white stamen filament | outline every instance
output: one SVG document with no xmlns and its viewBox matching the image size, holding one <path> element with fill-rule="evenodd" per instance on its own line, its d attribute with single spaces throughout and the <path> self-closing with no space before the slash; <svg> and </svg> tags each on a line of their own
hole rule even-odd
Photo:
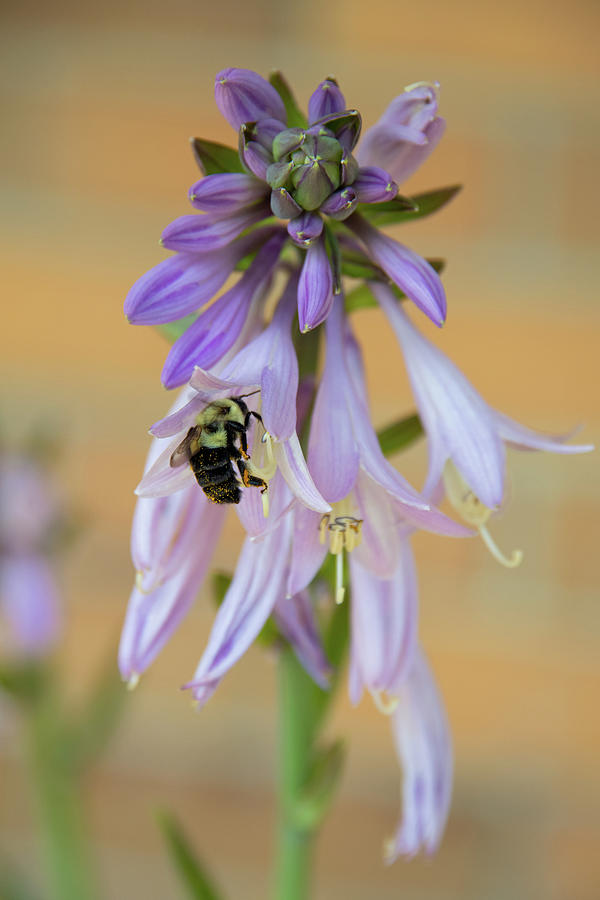
<svg viewBox="0 0 600 900">
<path fill-rule="evenodd" d="M 397 707 L 399 702 L 398 697 L 388 696 L 384 696 L 384 692 L 380 690 L 371 689 L 371 694 L 376 707 L 383 714 L 387 716 L 393 714 Z"/>
<path fill-rule="evenodd" d="M 133 672 L 127 682 L 126 686 L 128 691 L 132 691 L 136 688 L 139 683 L 140 677 L 139 673 Z"/>
<path fill-rule="evenodd" d="M 268 519 L 269 513 L 269 498 L 268 489 L 263 491 L 261 496 L 262 502 L 263 517 Z"/>
<path fill-rule="evenodd" d="M 343 553 L 341 549 L 336 556 L 336 581 L 335 602 L 339 605 L 343 602 L 345 594 L 345 588 L 343 582 Z"/>
<path fill-rule="evenodd" d="M 447 496 L 450 503 L 466 523 L 475 527 L 492 555 L 499 563 L 508 568 L 515 568 L 523 561 L 523 554 L 521 550 L 514 550 L 509 558 L 502 553 L 490 534 L 486 526 L 493 511 L 482 503 L 470 488 L 454 464 L 449 459 L 444 469 L 443 478 Z"/>
<path fill-rule="evenodd" d="M 361 543 L 361 530 L 362 520 L 356 518 L 350 514 L 353 508 L 350 498 L 346 498 L 345 500 L 335 503 L 331 514 L 325 514 L 321 519 L 319 525 L 319 539 L 321 544 L 325 544 L 328 538 L 330 553 L 336 556 L 336 577 L 335 598 L 336 604 L 341 604 L 345 596 L 343 551 L 350 552 Z"/>
</svg>

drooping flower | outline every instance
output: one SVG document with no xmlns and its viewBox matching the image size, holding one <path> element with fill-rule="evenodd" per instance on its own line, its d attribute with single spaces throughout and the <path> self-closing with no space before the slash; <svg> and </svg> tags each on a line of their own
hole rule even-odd
<svg viewBox="0 0 600 900">
<path fill-rule="evenodd" d="M 505 565 L 516 566 L 523 556 L 518 551 L 508 558 L 501 553 L 487 530 L 487 521 L 503 504 L 505 497 L 506 444 L 517 449 L 543 450 L 564 454 L 587 452 L 592 449 L 592 445 L 571 445 L 565 443 L 569 436 L 553 437 L 537 433 L 523 426 L 489 406 L 455 365 L 433 344 L 418 331 L 392 293 L 385 285 L 372 283 L 372 288 L 400 343 L 419 412 L 429 442 L 429 466 L 423 494 L 428 497 L 435 496 L 442 481 L 449 501 L 467 523 L 477 528 L 494 556 Z"/>
</svg>

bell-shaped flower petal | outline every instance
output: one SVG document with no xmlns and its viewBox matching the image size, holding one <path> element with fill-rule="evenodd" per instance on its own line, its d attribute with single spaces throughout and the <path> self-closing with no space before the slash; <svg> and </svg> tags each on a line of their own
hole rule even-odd
<svg viewBox="0 0 600 900">
<path fill-rule="evenodd" d="M 266 185 L 251 175 L 240 173 L 209 174 L 192 186 L 189 193 L 191 203 L 195 208 L 210 213 L 214 216 L 228 216 L 255 204 L 266 197 L 268 190 Z"/>
<path fill-rule="evenodd" d="M 160 263 L 151 269 L 136 282 L 127 295 L 124 311 L 130 322 L 137 325 L 153 325 L 173 321 L 189 314 L 204 306 L 221 287 L 239 260 L 269 239 L 275 233 L 271 227 L 256 230 L 221 249 L 210 253 L 180 253 Z"/>
<path fill-rule="evenodd" d="M 537 432 L 518 423 L 496 410 L 491 410 L 495 426 L 502 440 L 519 450 L 535 450 L 553 452 L 561 454 L 573 454 L 585 452 L 591 452 L 594 448 L 593 444 L 573 445 L 566 444 L 565 441 L 569 440 L 578 429 L 574 430 L 562 435 L 553 436 Z"/>
<path fill-rule="evenodd" d="M 287 596 L 293 596 L 304 590 L 311 582 L 321 567 L 328 549 L 325 543 L 320 542 L 319 527 L 322 514 L 303 506 L 297 505 L 294 510 L 293 541 L 293 551 L 290 563 L 286 592 Z"/>
<path fill-rule="evenodd" d="M 260 298 L 265 292 L 287 233 L 281 230 L 263 246 L 249 267 L 237 283 L 202 314 L 173 345 L 168 355 L 163 369 L 162 380 L 165 387 L 170 388 L 180 385 L 189 380 L 195 366 L 210 368 L 218 362 L 232 346 L 244 327 L 251 305 L 256 298 Z"/>
<path fill-rule="evenodd" d="M 333 277 L 323 238 L 319 238 L 311 243 L 307 250 L 298 285 L 298 313 L 300 330 L 304 333 L 314 328 L 326 319 L 332 306 L 334 298 L 333 291 Z"/>
<path fill-rule="evenodd" d="M 458 368 L 433 344 L 416 329 L 399 303 L 386 286 L 373 284 L 372 288 L 399 341 L 421 418 L 429 439 L 429 469 L 424 491 L 425 495 L 430 496 L 440 480 L 445 463 L 450 458 L 467 484 L 484 506 L 492 510 L 501 506 L 504 495 L 505 461 L 504 440 L 518 446 L 557 452 L 584 452 L 591 449 L 590 445 L 564 445 L 563 440 L 539 435 L 491 409 Z"/>
<path fill-rule="evenodd" d="M 170 534 L 175 547 L 173 556 L 180 556 L 179 564 L 175 567 L 172 559 L 167 559 L 169 573 L 148 592 L 136 584 L 131 594 L 119 648 L 119 667 L 124 680 L 136 679 L 152 662 L 173 634 L 192 606 L 207 572 L 223 525 L 225 509 L 218 505 L 209 503 L 195 481 L 189 488 L 193 501 L 194 512 L 184 523 L 184 535 Z M 137 501 L 144 503 L 178 502 L 179 493 L 166 498 Z M 195 524 L 193 531 L 189 526 L 191 519 Z"/>
<path fill-rule="evenodd" d="M 222 115 L 236 131 L 246 122 L 256 122 L 266 118 L 271 118 L 280 121 L 282 131 L 287 117 L 282 99 L 273 86 L 258 74 L 250 70 L 239 68 L 227 68 L 218 73 L 215 79 L 215 101 Z"/>
<path fill-rule="evenodd" d="M 357 177 L 351 185 L 357 196 L 358 202 L 363 203 L 379 203 L 393 199 L 396 195 L 398 191 L 398 186 L 389 173 L 381 168 L 373 166 L 360 168 Z"/>
<path fill-rule="evenodd" d="M 221 217 L 216 217 L 210 214 L 194 214 L 181 216 L 169 225 L 163 232 L 161 243 L 166 248 L 178 251 L 192 253 L 206 253 L 223 248 L 249 227 L 270 216 L 270 210 L 267 202 L 261 202 L 236 213 Z"/>
<path fill-rule="evenodd" d="M 246 539 L 239 558 L 233 579 L 216 617 L 206 649 L 192 679 L 185 687 L 191 689 L 198 704 L 203 705 L 213 694 L 220 681 L 231 667 L 246 651 L 256 638 L 276 604 L 285 595 L 285 578 L 291 531 L 291 517 L 284 517 L 279 528 L 275 529 L 260 540 Z"/>
<path fill-rule="evenodd" d="M 405 181 L 425 160 L 437 145 L 445 130 L 445 121 L 437 115 L 437 84 L 421 84 L 408 89 L 393 100 L 378 122 L 364 134 L 356 154 L 361 166 L 377 165 L 383 168 L 399 183 Z"/>
<path fill-rule="evenodd" d="M 284 636 L 292 646 L 298 659 L 308 673 L 319 686 L 325 690 L 329 688 L 329 679 L 332 673 L 332 667 L 327 659 L 319 633 L 313 608 L 308 591 L 303 591 L 292 597 L 288 596 L 281 599 L 275 605 L 274 614 L 277 625 Z"/>
<path fill-rule="evenodd" d="M 0 648 L 7 655 L 16 654 L 35 657 L 42 656 L 50 651 L 58 639 L 61 628 L 61 615 L 57 589 L 50 565 L 42 555 L 36 553 L 16 552 L 4 555 L 0 565 L 0 608 L 7 625 L 7 635 Z"/>
<path fill-rule="evenodd" d="M 395 861 L 399 855 L 412 856 L 421 850 L 432 854 L 439 845 L 448 815 L 452 791 L 453 761 L 451 738 L 445 711 L 432 674 L 421 649 L 417 648 L 414 654 L 409 674 L 396 693 L 399 702 L 392 716 L 392 730 L 398 756 L 402 769 L 402 818 L 396 833 L 386 844 L 385 854 L 387 863 Z"/>
<path fill-rule="evenodd" d="M 366 475 L 396 500 L 396 519 L 423 529 L 451 536 L 465 536 L 472 533 L 431 506 L 427 500 L 411 487 L 384 456 L 371 423 L 367 399 L 363 365 L 359 347 L 354 339 L 341 303 L 334 305 L 326 323 L 327 359 L 313 414 L 309 444 L 309 466 L 316 485 L 326 500 L 333 503 L 348 495 L 356 483 L 359 465 Z"/>
<path fill-rule="evenodd" d="M 325 79 L 318 86 L 309 99 L 308 108 L 309 123 L 313 123 L 319 119 L 330 114 L 341 112 L 346 109 L 345 98 L 335 80 L 331 79 Z"/>
<path fill-rule="evenodd" d="M 444 288 L 438 275 L 431 265 L 411 250 L 378 230 L 356 213 L 345 222 L 363 242 L 374 262 L 382 268 L 393 282 L 438 326 L 443 325 L 446 317 L 446 300 Z"/>
<path fill-rule="evenodd" d="M 352 592 L 351 617 L 351 652 L 353 676 L 350 682 L 350 699 L 355 705 L 360 701 L 364 687 L 376 695 L 382 692 L 393 693 L 404 678 L 411 664 L 416 647 L 418 610 L 416 574 L 414 560 L 408 539 L 403 537 L 393 576 L 385 579 L 379 578 L 361 565 L 356 551 L 349 555 Z"/>
</svg>

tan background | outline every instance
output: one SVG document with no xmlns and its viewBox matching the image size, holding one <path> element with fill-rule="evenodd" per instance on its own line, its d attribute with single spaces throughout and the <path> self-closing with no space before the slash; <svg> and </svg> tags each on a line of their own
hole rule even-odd
<svg viewBox="0 0 600 900">
<path fill-rule="evenodd" d="M 69 625 L 61 663 L 74 696 L 81 696 L 93 671 L 114 648 L 132 578 L 127 545 L 133 495 L 147 446 L 146 427 L 164 413 L 168 400 L 158 380 L 166 345 L 151 330 L 128 327 L 121 303 L 134 278 L 164 257 L 156 242 L 164 225 L 187 210 L 186 191 L 197 175 L 186 140 L 192 134 L 233 141 L 212 100 L 212 75 L 226 65 L 284 69 L 304 103 L 318 80 L 332 72 L 369 124 L 404 85 L 419 79 L 440 79 L 448 136 L 408 189 L 464 182 L 465 191 L 446 212 L 403 233 L 403 239 L 422 253 L 446 257 L 449 319 L 439 340 L 491 403 L 535 428 L 559 431 L 586 421 L 585 438 L 598 441 L 598 125 L 597 4 L 586 0 L 490 3 L 311 0 L 301 4 L 118 0 L 54 3 L 29 1 L 5 8 L 1 34 L 3 163 L 1 168 L 3 317 L 1 365 L 2 415 L 16 437 L 41 418 L 58 422 L 66 443 L 62 473 L 69 500 L 88 515 L 89 526 L 63 573 Z M 449 709 L 457 757 L 454 802 L 444 845 L 436 858 L 382 868 L 379 847 L 397 817 L 399 779 L 386 723 L 366 700 L 357 711 L 343 701 L 331 730 L 349 736 L 350 756 L 341 794 L 319 846 L 317 900 L 407 897 L 416 900 L 595 900 L 600 894 L 598 503 L 598 459 L 511 454 L 513 504 L 494 530 L 503 548 L 523 547 L 526 561 L 517 573 L 500 569 L 478 544 L 418 536 L 423 635 Z M 275 717 L 274 665 L 253 649 L 200 716 L 193 715 L 178 686 L 189 676 L 203 647 L 213 612 L 205 598 L 139 686 L 117 740 L 89 782 L 89 807 L 105 898 L 182 897 L 164 855 L 151 812 L 159 802 L 177 811 L 231 898 L 266 898 L 272 833 Z M 376 312 L 356 317 L 366 348 L 377 423 L 412 405 L 399 353 Z M 7 715 L 3 713 L 1 840 L 26 861 L 34 844 L 30 810 Z M 234 520 L 217 556 L 220 566 L 233 564 L 240 532 Z M 409 453 L 402 470 L 417 483 L 423 471 L 423 446 Z"/>
</svg>

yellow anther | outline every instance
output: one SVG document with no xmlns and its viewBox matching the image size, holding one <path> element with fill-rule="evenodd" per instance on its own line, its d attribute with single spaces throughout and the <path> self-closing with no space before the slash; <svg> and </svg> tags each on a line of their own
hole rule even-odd
<svg viewBox="0 0 600 900">
<path fill-rule="evenodd" d="M 388 716 L 394 713 L 400 700 L 396 697 L 385 696 L 383 691 L 371 689 L 371 694 L 376 707 L 384 715 Z"/>
</svg>

